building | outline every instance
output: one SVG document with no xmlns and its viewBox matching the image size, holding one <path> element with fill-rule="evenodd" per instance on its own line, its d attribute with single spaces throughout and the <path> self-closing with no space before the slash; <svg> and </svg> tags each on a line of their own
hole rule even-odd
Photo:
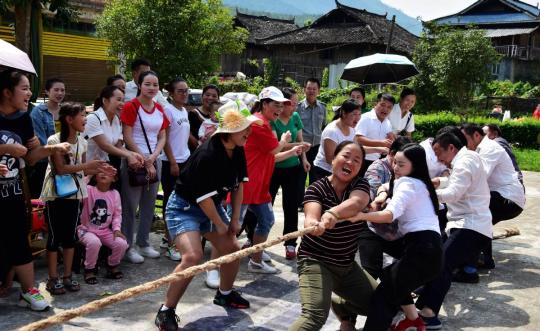
<svg viewBox="0 0 540 331">
<path fill-rule="evenodd" d="M 495 48 L 504 57 L 499 64 L 493 65 L 492 70 L 493 74 L 497 79 L 524 80 L 539 81 L 537 72 L 540 68 L 538 61 L 540 54 L 540 10 L 536 7 L 517 0 L 479 0 L 470 6 L 455 14 L 433 20 L 434 23 L 441 25 L 449 25 L 454 27 L 482 29 L 491 40 Z"/>
<path fill-rule="evenodd" d="M 222 67 L 225 72 L 245 71 L 250 74 L 249 67 L 254 61 L 260 63 L 263 58 L 268 58 L 277 66 L 281 77 L 289 77 L 301 83 L 308 77 L 322 77 L 322 73 L 325 68 L 330 68 L 330 87 L 341 74 L 346 63 L 354 58 L 379 52 L 385 53 L 393 25 L 392 38 L 390 42 L 390 52 L 408 56 L 412 54 L 417 37 L 393 22 L 385 15 L 376 14 L 343 5 L 336 1 L 336 8 L 304 27 L 296 27 L 292 21 L 277 20 L 242 14 L 237 15 L 237 24 L 246 28 L 251 33 L 245 52 L 234 61 L 229 59 Z"/>
<path fill-rule="evenodd" d="M 34 63 L 39 73 L 39 77 L 42 87 L 46 80 L 52 77 L 58 77 L 64 80 L 66 84 L 66 100 L 85 102 L 93 102 L 106 82 L 106 78 L 115 73 L 115 66 L 110 62 L 111 58 L 108 55 L 109 42 L 95 37 L 95 19 L 103 10 L 106 0 L 76 0 L 69 3 L 78 10 L 79 16 L 76 22 L 63 22 L 54 19 L 54 15 L 46 9 L 42 9 L 42 28 L 37 32 L 41 35 L 37 37 L 41 55 L 41 65 Z M 0 33 L 0 38 L 10 42 L 15 42 L 15 37 L 13 25 L 15 18 L 13 14 L 9 13 L 1 18 Z M 39 95 L 44 96 L 43 87 Z"/>
</svg>

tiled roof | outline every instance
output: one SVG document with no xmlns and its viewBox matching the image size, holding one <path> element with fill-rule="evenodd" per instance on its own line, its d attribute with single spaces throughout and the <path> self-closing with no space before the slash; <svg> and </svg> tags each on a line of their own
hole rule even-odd
<svg viewBox="0 0 540 331">
<path fill-rule="evenodd" d="M 255 43 L 257 39 L 264 39 L 279 34 L 297 29 L 299 28 L 294 22 L 294 20 L 286 20 L 270 18 L 265 16 L 255 16 L 239 13 L 237 13 L 235 20 L 249 31 L 248 43 Z"/>
</svg>

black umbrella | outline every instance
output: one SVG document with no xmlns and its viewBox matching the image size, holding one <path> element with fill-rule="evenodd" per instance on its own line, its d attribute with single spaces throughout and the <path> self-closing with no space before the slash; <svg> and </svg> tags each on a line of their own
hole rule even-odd
<svg viewBox="0 0 540 331">
<path fill-rule="evenodd" d="M 363 84 L 384 83 L 389 83 L 398 82 L 413 76 L 419 73 L 414 64 L 409 59 L 404 56 L 392 54 L 383 54 L 377 53 L 372 55 L 357 58 L 352 60 L 346 65 L 343 73 L 341 79 Z"/>
</svg>

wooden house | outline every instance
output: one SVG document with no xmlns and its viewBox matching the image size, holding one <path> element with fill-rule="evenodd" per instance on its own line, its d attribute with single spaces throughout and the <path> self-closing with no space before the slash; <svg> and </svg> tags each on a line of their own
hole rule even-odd
<svg viewBox="0 0 540 331">
<path fill-rule="evenodd" d="M 516 0 L 479 0 L 456 14 L 443 17 L 433 20 L 434 24 L 449 25 L 455 27 L 481 29 L 485 31 L 487 37 L 491 38 L 494 47 L 503 57 L 500 63 L 492 66 L 492 73 L 498 79 L 523 80 L 539 81 L 538 74 L 540 67 L 538 63 L 540 59 L 540 9 L 524 2 Z"/>
</svg>

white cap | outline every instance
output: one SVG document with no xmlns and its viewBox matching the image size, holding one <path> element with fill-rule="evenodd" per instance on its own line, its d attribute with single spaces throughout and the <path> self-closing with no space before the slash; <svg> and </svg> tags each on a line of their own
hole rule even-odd
<svg viewBox="0 0 540 331">
<path fill-rule="evenodd" d="M 283 93 L 277 88 L 273 86 L 271 86 L 263 88 L 259 95 L 259 101 L 265 99 L 270 99 L 274 101 L 288 103 L 290 103 L 290 100 L 284 97 Z"/>
</svg>

